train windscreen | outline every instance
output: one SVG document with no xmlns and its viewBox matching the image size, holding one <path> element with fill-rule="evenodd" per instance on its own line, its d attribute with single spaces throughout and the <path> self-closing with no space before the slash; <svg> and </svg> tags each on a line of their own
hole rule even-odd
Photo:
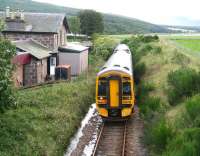
<svg viewBox="0 0 200 156">
<path fill-rule="evenodd" d="M 107 94 L 107 88 L 106 90 L 107 86 L 107 83 L 105 82 L 99 81 L 98 88 L 98 96 L 106 96 Z"/>
<path fill-rule="evenodd" d="M 123 85 L 123 95 L 126 96 L 130 96 L 131 94 L 131 83 L 129 82 L 124 82 Z"/>
</svg>

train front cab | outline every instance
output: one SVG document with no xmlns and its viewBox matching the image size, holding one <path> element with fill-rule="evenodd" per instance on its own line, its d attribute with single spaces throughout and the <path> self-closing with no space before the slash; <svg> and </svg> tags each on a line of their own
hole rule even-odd
<svg viewBox="0 0 200 156">
<path fill-rule="evenodd" d="M 133 112 L 134 102 L 135 101 L 134 92 L 133 88 L 134 88 L 133 80 L 132 76 L 129 75 L 124 73 L 113 71 L 114 72 L 109 72 L 104 74 L 97 77 L 96 82 L 96 103 L 97 109 L 100 115 L 103 119 L 109 119 L 113 120 L 126 119 L 131 116 Z"/>
</svg>

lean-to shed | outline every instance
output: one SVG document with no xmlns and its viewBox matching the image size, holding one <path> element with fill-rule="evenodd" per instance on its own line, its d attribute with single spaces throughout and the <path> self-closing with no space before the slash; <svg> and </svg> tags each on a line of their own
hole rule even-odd
<svg viewBox="0 0 200 156">
<path fill-rule="evenodd" d="M 81 74 L 83 71 L 87 71 L 88 67 L 88 47 L 83 46 L 79 44 L 69 43 L 65 46 L 59 47 L 59 64 L 67 64 L 71 65 L 71 75 L 74 76 Z"/>
</svg>

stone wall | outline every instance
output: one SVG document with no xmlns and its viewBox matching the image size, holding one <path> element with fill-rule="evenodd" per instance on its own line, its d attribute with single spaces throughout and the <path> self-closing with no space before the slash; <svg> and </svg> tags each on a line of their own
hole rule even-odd
<svg viewBox="0 0 200 156">
<path fill-rule="evenodd" d="M 12 41 L 18 40 L 22 40 L 31 39 L 35 40 L 46 46 L 50 49 L 53 50 L 57 49 L 57 44 L 54 42 L 58 42 L 55 39 L 54 34 L 50 33 L 46 34 L 47 33 L 42 34 L 32 33 L 20 33 L 11 32 L 7 33 L 4 33 L 4 36 L 8 39 Z"/>
</svg>

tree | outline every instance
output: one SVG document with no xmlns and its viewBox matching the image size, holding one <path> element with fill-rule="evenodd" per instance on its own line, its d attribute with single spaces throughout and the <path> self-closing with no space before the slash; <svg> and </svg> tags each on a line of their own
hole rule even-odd
<svg viewBox="0 0 200 156">
<path fill-rule="evenodd" d="M 83 10 L 85 11 L 81 11 L 79 14 L 80 21 L 81 25 L 81 33 L 89 35 L 91 35 L 95 33 L 102 33 L 104 29 L 104 27 L 103 18 L 101 14 L 95 11 L 91 10 Z"/>
<path fill-rule="evenodd" d="M 4 112 L 2 111 L 7 108 L 14 103 L 14 99 L 12 87 L 12 83 L 11 79 L 12 75 L 13 66 L 11 62 L 11 60 L 13 57 L 15 53 L 15 48 L 11 43 L 10 41 L 3 39 L 0 35 L 0 112 Z M 1 29 L 0 32 L 1 34 Z"/>
<path fill-rule="evenodd" d="M 70 31 L 75 34 L 81 33 L 80 32 L 80 24 L 81 26 L 79 17 L 75 16 L 73 16 L 68 19 Z"/>
</svg>

